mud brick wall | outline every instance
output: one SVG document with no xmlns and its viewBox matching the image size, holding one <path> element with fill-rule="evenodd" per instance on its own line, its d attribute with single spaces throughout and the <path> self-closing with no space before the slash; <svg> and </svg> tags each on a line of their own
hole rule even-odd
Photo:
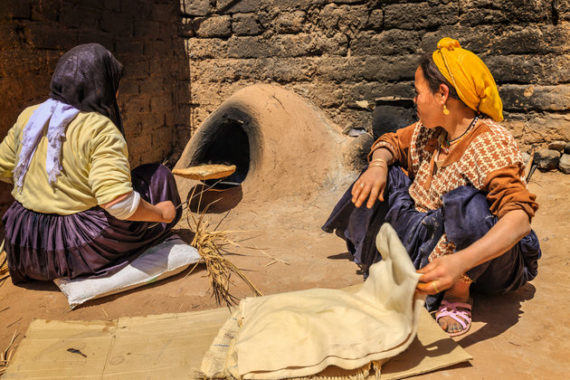
<svg viewBox="0 0 570 380">
<path fill-rule="evenodd" d="M 81 43 L 98 42 L 110 50 L 124 64 L 125 72 L 119 90 L 119 100 L 133 167 L 142 163 L 162 161 L 173 153 L 182 149 L 189 137 L 188 120 L 188 88 L 189 74 L 183 39 L 178 37 L 178 25 L 180 21 L 179 2 L 170 0 L 0 0 L 0 138 L 4 137 L 24 107 L 44 101 L 48 95 L 50 79 L 58 59 L 67 50 Z M 11 200 L 9 194 L 10 186 L 2 184 L 0 188 L 0 213 Z"/>
<path fill-rule="evenodd" d="M 447 1 L 443 0 L 415 1 L 383 0 L 182 0 L 183 27 L 180 34 L 185 38 L 190 61 L 192 128 L 196 128 L 228 95 L 249 84 L 262 82 L 281 84 L 310 99 L 325 111 L 341 128 L 354 127 L 371 129 L 371 111 L 356 105 L 357 101 L 366 100 L 372 105 L 377 97 L 390 96 L 412 97 L 413 77 L 420 54 L 434 50 L 439 39 L 447 35 L 458 39 L 463 47 L 478 53 L 491 69 L 499 85 L 504 104 L 506 122 L 525 149 L 534 144 L 543 145 L 552 140 L 570 140 L 570 0 L 514 0 L 510 1 L 482 0 Z"/>
</svg>

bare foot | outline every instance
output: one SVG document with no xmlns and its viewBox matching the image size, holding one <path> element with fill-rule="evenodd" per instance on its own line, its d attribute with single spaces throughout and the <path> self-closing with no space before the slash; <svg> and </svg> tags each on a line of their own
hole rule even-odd
<svg viewBox="0 0 570 380">
<path fill-rule="evenodd" d="M 456 302 L 466 303 L 471 305 L 472 301 L 470 298 L 469 287 L 471 285 L 463 281 L 459 280 L 452 288 L 447 291 L 445 295 L 444 300 L 451 303 Z M 462 325 L 454 319 L 448 316 L 444 316 L 438 319 L 438 323 L 442 329 L 446 332 L 451 335 L 460 333 L 464 329 Z M 460 307 L 458 310 L 462 310 Z M 460 315 L 459 318 L 464 319 L 460 317 Z"/>
</svg>

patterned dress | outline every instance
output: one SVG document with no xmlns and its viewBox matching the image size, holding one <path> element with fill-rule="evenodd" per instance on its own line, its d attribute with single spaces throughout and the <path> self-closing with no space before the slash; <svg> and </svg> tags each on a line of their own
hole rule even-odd
<svg viewBox="0 0 570 380">
<path fill-rule="evenodd" d="M 416 210 L 426 212 L 440 208 L 442 204 L 442 196 L 461 186 L 470 185 L 486 194 L 491 213 L 499 218 L 513 210 L 520 209 L 525 211 L 531 219 L 538 207 L 534 195 L 529 192 L 523 178 L 524 164 L 515 140 L 508 130 L 489 119 L 483 119 L 478 122 L 467 135 L 463 137 L 445 158 L 439 159 L 441 148 L 439 139 L 446 132 L 440 128 L 431 129 L 424 127 L 420 121 L 394 133 L 383 135 L 372 146 L 371 153 L 381 147 L 390 150 L 396 160 L 403 168 L 407 168 L 408 174 L 413 181 L 409 189 L 409 193 L 415 203 Z M 430 261 L 440 256 L 453 253 L 455 249 L 454 243 L 448 241 L 445 232 L 429 257 Z"/>
</svg>

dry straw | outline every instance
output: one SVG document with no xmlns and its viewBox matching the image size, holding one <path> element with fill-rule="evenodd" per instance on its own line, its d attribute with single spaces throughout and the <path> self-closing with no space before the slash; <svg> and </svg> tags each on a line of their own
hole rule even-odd
<svg viewBox="0 0 570 380">
<path fill-rule="evenodd" d="M 10 342 L 6 348 L 4 350 L 0 352 L 0 376 L 2 376 L 5 372 L 11 359 L 12 355 L 14 351 L 14 346 L 15 340 L 17 336 L 17 332 L 14 332 L 13 336 Z"/>
<path fill-rule="evenodd" d="M 6 253 L 3 248 L 4 243 L 3 242 L 0 248 L 0 286 L 2 286 L 5 281 L 9 278 L 9 272 Z"/>
<path fill-rule="evenodd" d="M 191 245 L 196 248 L 202 260 L 192 268 L 189 273 L 190 275 L 200 262 L 205 264 L 213 295 L 218 304 L 225 303 L 228 307 L 239 304 L 239 298 L 233 295 L 230 291 L 231 279 L 232 275 L 236 275 L 247 284 L 250 289 L 258 296 L 262 294 L 241 270 L 224 256 L 229 253 L 228 248 L 239 246 L 229 239 L 229 235 L 233 231 L 223 231 L 217 230 L 224 218 L 212 230 L 205 216 L 210 206 L 216 201 L 209 204 L 201 211 L 200 207 L 204 190 L 199 195 L 198 207 L 197 208 L 198 215 L 194 215 L 190 210 L 189 202 L 195 197 L 195 187 L 190 198 L 188 198 L 187 205 L 187 219 L 188 225 L 195 233 Z"/>
</svg>

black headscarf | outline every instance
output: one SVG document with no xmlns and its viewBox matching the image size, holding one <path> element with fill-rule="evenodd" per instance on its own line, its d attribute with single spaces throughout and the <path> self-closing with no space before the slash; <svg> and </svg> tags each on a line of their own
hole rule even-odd
<svg viewBox="0 0 570 380">
<path fill-rule="evenodd" d="M 123 136 L 125 135 L 116 98 L 116 94 L 123 71 L 123 66 L 108 50 L 98 43 L 90 43 L 76 46 L 61 57 L 58 62 L 50 84 L 50 97 L 73 106 L 81 111 L 90 112 L 97 112 L 110 118 L 117 127 Z"/>
</svg>

